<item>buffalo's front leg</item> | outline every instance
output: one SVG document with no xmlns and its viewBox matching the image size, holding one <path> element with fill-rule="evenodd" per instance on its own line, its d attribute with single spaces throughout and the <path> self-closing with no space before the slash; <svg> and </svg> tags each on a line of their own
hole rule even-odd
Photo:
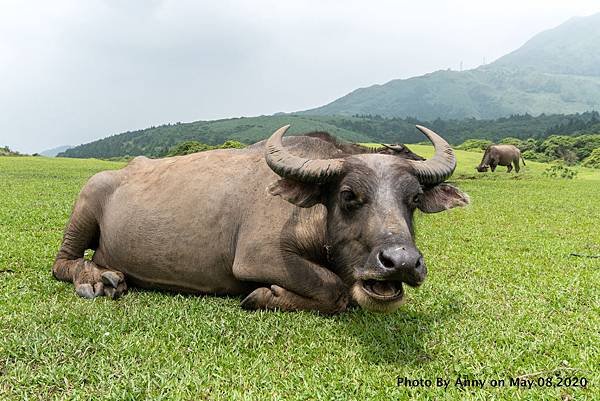
<svg viewBox="0 0 600 401">
<path fill-rule="evenodd" d="M 54 277 L 60 280 L 74 283 L 76 293 L 81 297 L 91 299 L 100 296 L 107 296 L 114 299 L 118 298 L 127 291 L 127 286 L 123 273 L 113 270 L 101 267 L 91 261 L 80 258 L 75 260 L 61 259 L 57 259 L 53 268 Z"/>
<path fill-rule="evenodd" d="M 114 270 L 83 258 L 87 249 L 96 249 L 98 240 L 100 236 L 100 228 L 96 216 L 102 214 L 101 208 L 103 203 L 100 199 L 99 191 L 109 185 L 111 177 L 111 172 L 104 172 L 93 177 L 83 189 L 77 201 L 63 237 L 63 241 L 54 263 L 52 270 L 54 277 L 59 280 L 74 283 L 77 295 L 89 299 L 105 295 L 115 299 L 127 291 L 127 287 L 123 273 Z"/>
<path fill-rule="evenodd" d="M 296 256 L 292 258 L 285 258 L 288 264 L 276 266 L 254 266 L 236 262 L 234 266 L 234 274 L 239 280 L 265 283 L 267 286 L 256 289 L 242 301 L 241 306 L 247 310 L 265 309 L 272 310 L 276 309 L 289 311 L 298 310 L 315 310 L 325 314 L 333 314 L 341 312 L 347 308 L 350 298 L 348 289 L 336 274 L 318 265 Z"/>
<path fill-rule="evenodd" d="M 264 309 L 273 310 L 277 309 L 290 311 L 301 310 L 316 310 L 322 313 L 329 314 L 333 314 L 341 312 L 345 310 L 348 304 L 348 295 L 347 291 L 342 291 L 338 294 L 336 299 L 331 299 L 324 302 L 317 300 L 301 296 L 276 285 L 271 285 L 271 288 L 262 287 L 257 289 L 247 296 L 241 303 L 242 308 L 250 310 Z"/>
</svg>

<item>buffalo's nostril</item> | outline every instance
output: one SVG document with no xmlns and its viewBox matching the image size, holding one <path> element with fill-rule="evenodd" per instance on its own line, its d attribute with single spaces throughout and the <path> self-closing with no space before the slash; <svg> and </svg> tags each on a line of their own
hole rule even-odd
<svg viewBox="0 0 600 401">
<path fill-rule="evenodd" d="M 414 271 L 420 273 L 426 270 L 424 259 L 419 252 L 412 250 L 408 250 L 403 246 L 401 247 L 392 247 L 380 250 L 376 255 L 378 265 L 383 268 L 391 270 L 395 270 L 399 269 L 409 271 Z"/>
<path fill-rule="evenodd" d="M 395 264 L 393 260 L 384 253 L 384 251 L 380 251 L 377 256 L 380 263 L 386 268 L 394 268 Z"/>
<path fill-rule="evenodd" d="M 417 261 L 415 266 L 415 270 L 419 273 L 422 274 L 426 273 L 426 267 L 425 265 L 423 256 L 420 256 Z"/>
</svg>

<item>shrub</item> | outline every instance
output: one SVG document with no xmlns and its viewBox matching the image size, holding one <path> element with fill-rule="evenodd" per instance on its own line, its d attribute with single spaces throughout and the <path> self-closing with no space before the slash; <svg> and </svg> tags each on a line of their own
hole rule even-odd
<svg viewBox="0 0 600 401">
<path fill-rule="evenodd" d="M 519 147 L 519 149 L 523 152 L 530 150 L 534 152 L 538 152 L 539 150 L 540 145 L 541 141 L 539 141 L 533 138 L 529 138 L 527 139 L 522 141 Z"/>
<path fill-rule="evenodd" d="M 600 168 L 600 147 L 595 149 L 594 149 L 588 157 L 583 160 L 582 165 L 586 167 L 596 168 Z"/>
<path fill-rule="evenodd" d="M 500 144 L 506 144 L 513 145 L 520 149 L 522 149 L 523 145 L 523 141 L 517 138 L 511 137 L 505 137 L 507 138 L 503 138 L 500 142 Z"/>
<path fill-rule="evenodd" d="M 188 141 L 182 142 L 172 147 L 167 154 L 167 156 L 174 156 L 185 155 L 209 150 L 220 149 L 238 149 L 246 147 L 246 145 L 240 142 L 232 140 L 228 140 L 222 144 L 215 146 L 209 145 L 195 141 Z"/>
<path fill-rule="evenodd" d="M 597 134 L 593 135 L 583 135 L 575 137 L 574 147 L 577 154 L 578 159 L 581 161 L 585 159 L 590 156 L 595 149 L 600 148 L 600 135 Z"/>
<path fill-rule="evenodd" d="M 575 138 L 566 136 L 552 135 L 542 142 L 542 150 L 544 154 L 548 156 L 551 160 L 562 159 L 568 164 L 574 164 L 577 160 L 577 156 L 574 150 Z"/>
<path fill-rule="evenodd" d="M 214 149 L 216 147 L 195 141 L 186 141 L 178 144 L 172 147 L 168 152 L 167 156 L 172 156 L 185 155 L 198 152 Z"/>
<path fill-rule="evenodd" d="M 485 150 L 488 146 L 492 145 L 492 142 L 488 140 L 482 139 L 468 139 L 460 145 L 456 146 L 456 149 L 463 150 Z"/>
<path fill-rule="evenodd" d="M 233 140 L 229 140 L 225 142 L 221 145 L 217 147 L 223 149 L 230 149 L 232 148 L 237 149 L 241 149 L 246 147 L 246 145 L 238 141 Z"/>
<path fill-rule="evenodd" d="M 539 162 L 547 162 L 551 161 L 551 158 L 544 154 L 535 152 L 536 151 L 531 150 L 527 150 L 522 153 L 522 157 L 527 161 L 529 160 Z"/>
<path fill-rule="evenodd" d="M 573 169 L 568 167 L 561 163 L 557 163 L 552 165 L 545 170 L 543 174 L 549 177 L 556 178 L 573 179 L 577 175 L 577 171 Z"/>
</svg>

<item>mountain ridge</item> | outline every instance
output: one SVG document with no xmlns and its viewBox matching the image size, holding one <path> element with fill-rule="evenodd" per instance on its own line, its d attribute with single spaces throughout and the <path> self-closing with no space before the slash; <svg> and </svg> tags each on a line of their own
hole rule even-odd
<svg viewBox="0 0 600 401">
<path fill-rule="evenodd" d="M 428 120 L 437 118 L 450 119 L 473 118 L 489 119 L 515 114 L 567 114 L 600 109 L 600 12 L 591 16 L 573 18 L 557 27 L 539 33 L 526 42 L 523 46 L 491 63 L 474 69 L 464 71 L 442 70 L 406 79 L 396 79 L 385 83 L 357 89 L 325 105 L 297 113 L 309 115 L 334 115 L 377 114 L 388 117 L 412 117 Z"/>
<path fill-rule="evenodd" d="M 59 146 L 39 152 L 40 155 L 48 157 L 55 157 L 60 153 L 62 153 L 73 147 L 70 145 L 61 145 L 63 146 Z"/>
<path fill-rule="evenodd" d="M 600 41 L 600 12 L 586 17 L 573 17 L 556 27 L 541 32 L 530 39 L 521 47 L 501 57 L 492 64 L 497 66 L 516 65 L 533 68 L 541 72 L 560 74 L 591 76 L 600 76 L 600 51 L 589 52 L 590 48 L 598 49 Z M 581 52 L 585 52 L 585 57 L 581 57 Z"/>
</svg>

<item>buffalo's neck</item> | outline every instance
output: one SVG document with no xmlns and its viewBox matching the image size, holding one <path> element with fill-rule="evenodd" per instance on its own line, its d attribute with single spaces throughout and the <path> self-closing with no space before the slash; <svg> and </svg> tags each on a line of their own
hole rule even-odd
<svg viewBox="0 0 600 401">
<path fill-rule="evenodd" d="M 283 249 L 297 254 L 305 259 L 324 267 L 329 268 L 326 237 L 327 211 L 323 205 L 318 204 L 310 208 L 305 208 L 295 207 L 291 215 L 282 229 L 282 245 Z"/>
<path fill-rule="evenodd" d="M 481 164 L 481 166 L 489 165 L 490 163 L 490 153 L 489 149 L 486 149 L 486 150 L 483 157 Z"/>
</svg>

